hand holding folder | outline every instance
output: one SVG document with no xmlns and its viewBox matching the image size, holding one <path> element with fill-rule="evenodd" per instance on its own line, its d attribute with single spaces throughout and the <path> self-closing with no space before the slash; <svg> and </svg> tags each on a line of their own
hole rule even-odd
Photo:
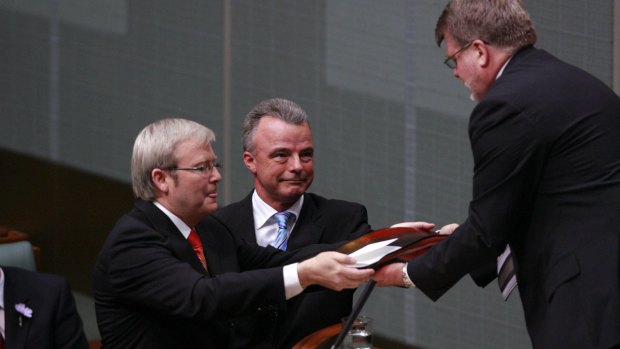
<svg viewBox="0 0 620 349">
<path fill-rule="evenodd" d="M 398 262 L 406 262 L 424 253 L 434 245 L 448 237 L 429 230 L 412 227 L 393 227 L 374 231 L 347 243 L 339 248 L 338 252 L 349 254 L 356 258 L 357 263 L 354 267 L 378 269 L 388 264 Z M 359 314 L 370 294 L 376 285 L 375 281 L 371 280 L 362 291 L 350 315 L 330 348 L 335 349 L 341 345 L 354 320 Z"/>
</svg>

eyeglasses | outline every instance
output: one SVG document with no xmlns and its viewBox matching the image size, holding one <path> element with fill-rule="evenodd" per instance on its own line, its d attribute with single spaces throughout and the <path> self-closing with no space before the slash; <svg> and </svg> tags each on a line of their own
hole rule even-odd
<svg viewBox="0 0 620 349">
<path fill-rule="evenodd" d="M 443 63 L 451 69 L 455 69 L 457 65 L 456 56 L 468 48 L 472 45 L 473 41 L 471 41 L 468 43 L 460 49 L 450 56 L 445 59 Z"/>
<path fill-rule="evenodd" d="M 164 170 L 171 171 L 185 170 L 186 171 L 194 171 L 199 172 L 203 174 L 208 174 L 215 168 L 221 169 L 223 165 L 221 163 L 217 162 L 205 162 L 203 165 L 190 167 L 178 167 L 174 166 L 165 168 Z"/>
</svg>

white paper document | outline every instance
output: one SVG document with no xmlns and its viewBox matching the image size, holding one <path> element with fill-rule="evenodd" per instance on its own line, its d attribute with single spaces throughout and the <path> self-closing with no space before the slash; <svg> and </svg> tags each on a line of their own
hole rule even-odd
<svg viewBox="0 0 620 349">
<path fill-rule="evenodd" d="M 357 263 L 349 266 L 359 268 L 368 266 L 380 260 L 384 256 L 402 248 L 399 246 L 387 246 L 391 243 L 397 240 L 397 238 L 393 238 L 395 239 L 386 240 L 370 244 L 367 245 L 349 254 L 352 257 L 356 258 Z"/>
</svg>

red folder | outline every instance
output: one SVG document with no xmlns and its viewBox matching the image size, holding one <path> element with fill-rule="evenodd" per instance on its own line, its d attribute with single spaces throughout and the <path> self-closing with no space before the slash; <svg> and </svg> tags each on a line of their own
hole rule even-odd
<svg viewBox="0 0 620 349">
<path fill-rule="evenodd" d="M 441 235 L 436 232 L 419 228 L 403 227 L 398 227 L 394 228 L 386 228 L 377 230 L 364 235 L 341 246 L 337 251 L 342 253 L 349 254 L 360 249 L 365 246 L 378 242 L 397 239 L 386 246 L 396 246 L 401 247 L 397 250 L 386 254 L 379 260 L 367 266 L 374 269 L 378 269 L 385 265 L 396 262 L 406 262 L 424 253 L 434 245 L 448 237 L 448 235 Z"/>
<path fill-rule="evenodd" d="M 386 228 L 374 231 L 364 235 L 357 239 L 349 242 L 340 247 L 337 251 L 347 254 L 350 254 L 364 247 L 374 243 L 395 239 L 386 246 L 399 246 L 399 249 L 385 254 L 377 261 L 364 267 L 369 268 L 378 269 L 385 265 L 396 262 L 406 262 L 424 253 L 434 245 L 448 237 L 448 235 L 441 235 L 435 232 L 419 228 L 401 227 L 395 228 Z M 342 327 L 335 341 L 330 348 L 333 349 L 340 347 L 355 318 L 358 316 L 366 301 L 370 295 L 376 284 L 375 280 L 370 280 L 362 291 L 353 309 L 346 322 Z"/>
</svg>

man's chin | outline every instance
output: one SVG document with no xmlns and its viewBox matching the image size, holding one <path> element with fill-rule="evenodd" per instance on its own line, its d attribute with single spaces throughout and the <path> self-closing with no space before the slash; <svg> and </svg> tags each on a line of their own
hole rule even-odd
<svg viewBox="0 0 620 349">
<path fill-rule="evenodd" d="M 294 190 L 286 190 L 288 191 L 282 193 L 281 197 L 283 201 L 290 202 L 294 202 L 298 200 L 305 192 L 305 187 L 301 188 L 301 187 Z"/>
<path fill-rule="evenodd" d="M 291 196 L 299 196 L 303 194 L 307 189 L 309 187 L 308 183 L 302 182 L 304 183 L 299 182 L 301 183 L 292 184 L 291 182 L 286 190 L 286 193 Z"/>
<path fill-rule="evenodd" d="M 209 203 L 205 203 L 204 207 L 207 214 L 211 214 L 217 210 L 219 206 L 218 206 L 217 202 L 207 202 Z"/>
</svg>

